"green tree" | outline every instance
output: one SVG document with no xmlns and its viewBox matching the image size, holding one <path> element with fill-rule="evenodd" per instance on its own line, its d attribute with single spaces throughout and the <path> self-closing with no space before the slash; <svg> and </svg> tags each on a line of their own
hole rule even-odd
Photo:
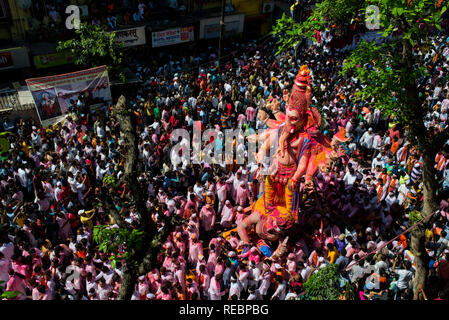
<svg viewBox="0 0 449 320">
<path fill-rule="evenodd" d="M 109 69 L 110 78 L 117 80 L 126 81 L 123 73 L 120 69 L 123 65 L 124 56 L 122 51 L 123 43 L 116 41 L 116 36 L 115 32 L 109 32 L 103 27 L 98 25 L 92 26 L 82 22 L 79 29 L 75 30 L 76 37 L 72 39 L 64 41 L 60 41 L 57 48 L 57 51 L 63 51 L 70 50 L 70 51 L 74 58 L 74 63 L 85 68 L 91 68 L 104 65 L 107 65 Z"/>
<path fill-rule="evenodd" d="M 319 2 L 307 20 L 296 25 L 291 18 L 283 16 L 273 29 L 273 33 L 279 37 L 279 51 L 292 48 L 305 36 L 315 41 L 313 36 L 317 30 L 322 31 L 328 29 L 334 24 L 345 22 L 371 23 L 377 19 L 380 32 L 384 38 L 384 42 L 381 46 L 371 42 L 362 42 L 350 53 L 343 66 L 342 75 L 353 76 L 359 79 L 365 86 L 358 94 L 357 98 L 366 99 L 374 98 L 374 107 L 381 109 L 385 115 L 389 115 L 406 128 L 407 139 L 423 154 L 423 191 L 424 199 L 420 216 L 427 222 L 438 207 L 437 186 L 434 167 L 434 160 L 437 152 L 442 149 L 449 137 L 448 130 L 438 132 L 431 127 L 429 131 L 425 126 L 423 117 L 427 107 L 424 94 L 420 94 L 423 84 L 430 76 L 429 67 L 424 65 L 424 55 L 432 45 L 430 36 L 433 29 L 441 30 L 441 18 L 447 9 L 446 2 L 441 0 L 362 0 L 358 1 L 348 0 L 324 0 Z M 425 249 L 425 234 L 426 222 L 412 231 L 411 249 L 415 256 L 416 271 L 414 285 L 415 299 L 421 298 L 418 288 L 422 285 L 425 289 L 428 261 L 428 256 Z M 368 6 L 376 6 L 379 11 L 378 17 L 367 13 Z"/>
</svg>

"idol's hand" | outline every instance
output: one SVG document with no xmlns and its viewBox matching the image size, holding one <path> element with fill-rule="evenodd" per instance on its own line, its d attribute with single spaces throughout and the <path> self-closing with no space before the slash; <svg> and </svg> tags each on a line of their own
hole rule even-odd
<svg viewBox="0 0 449 320">
<path fill-rule="evenodd" d="M 259 109 L 258 113 L 258 117 L 260 121 L 263 121 L 267 119 L 268 118 L 268 114 L 264 111 L 261 109 Z"/>
<path fill-rule="evenodd" d="M 290 178 L 287 185 L 289 190 L 292 192 L 296 191 L 297 188 L 299 184 L 298 181 L 293 178 L 291 180 Z"/>
<path fill-rule="evenodd" d="M 289 97 L 289 93 L 290 94 L 288 89 L 284 89 L 283 92 L 283 100 L 286 102 L 288 102 Z"/>
<path fill-rule="evenodd" d="M 308 193 L 313 191 L 313 181 L 311 180 L 306 180 L 304 188 L 305 191 L 308 192 Z"/>
</svg>

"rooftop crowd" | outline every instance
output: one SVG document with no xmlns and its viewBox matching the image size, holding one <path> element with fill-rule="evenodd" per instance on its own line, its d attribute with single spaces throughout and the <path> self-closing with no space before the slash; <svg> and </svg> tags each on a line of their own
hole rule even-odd
<svg viewBox="0 0 449 320">
<path fill-rule="evenodd" d="M 139 277 L 132 300 L 196 300 L 297 300 L 306 299 L 304 285 L 312 275 L 330 264 L 336 265 L 342 282 L 347 281 L 354 287 L 356 300 L 387 299 L 411 299 L 415 268 L 410 245 L 410 233 L 404 232 L 411 224 L 411 217 L 422 206 L 422 155 L 407 142 L 405 129 L 371 106 L 372 102 L 353 99 L 362 85 L 352 76 L 344 77 L 339 73 L 346 54 L 327 47 L 328 35 L 323 35 L 321 43 L 304 46 L 297 58 L 293 50 L 277 55 L 274 39 L 233 45 L 222 73 L 216 70 L 216 54 L 212 48 L 197 54 L 135 59 L 131 66 L 143 83 L 133 92 L 123 92 L 137 120 L 136 132 L 139 140 L 141 181 L 145 182 L 148 207 L 154 221 L 160 222 L 160 215 L 181 215 L 187 222 L 175 228 L 165 242 L 154 270 Z M 98 200 L 105 189 L 103 181 L 108 176 L 119 178 L 123 173 L 123 152 L 118 122 L 110 107 L 105 113 L 91 112 L 88 98 L 80 94 L 74 113 L 52 131 L 31 120 L 3 121 L 1 130 L 14 133 L 8 137 L 11 147 L 0 165 L 0 216 L 2 228 L 0 243 L 0 281 L 4 281 L 5 290 L 23 292 L 15 299 L 52 300 L 115 300 L 121 283 L 122 264 L 112 266 L 107 254 L 100 252 L 91 235 L 95 225 L 117 225 Z M 169 136 L 174 129 L 184 128 L 192 132 L 195 121 L 201 121 L 203 129 L 241 128 L 249 132 L 266 127 L 258 117 L 260 108 L 269 97 L 281 98 L 284 89 L 290 89 L 300 66 L 308 64 L 312 75 L 313 105 L 319 109 L 325 119 L 322 131 L 331 136 L 343 127 L 350 140 L 344 144 L 346 155 L 337 160 L 331 173 L 316 175 L 316 192 L 302 204 L 298 226 L 286 243 L 287 255 L 277 259 L 269 259 L 257 245 L 249 247 L 243 244 L 234 228 L 248 214 L 244 209 L 256 200 L 260 192 L 260 177 L 254 164 L 235 165 L 211 164 L 192 165 L 180 162 L 171 152 L 173 144 Z M 449 89 L 444 79 L 448 76 L 449 38 L 434 36 L 434 48 L 423 54 L 434 76 L 425 80 L 421 94 L 426 96 L 426 127 L 444 128 L 448 125 Z M 426 233 L 426 249 L 430 257 L 427 298 L 448 299 L 449 259 L 448 201 L 442 200 L 440 212 Z M 124 189 L 113 198 L 116 208 L 131 227 L 139 224 L 134 204 L 128 200 L 128 190 Z M 434 160 L 439 179 L 439 192 L 444 194 L 449 188 L 448 150 L 442 150 Z M 224 146 L 223 137 L 219 135 L 214 144 Z M 74 269 L 79 276 L 71 278 Z"/>
</svg>

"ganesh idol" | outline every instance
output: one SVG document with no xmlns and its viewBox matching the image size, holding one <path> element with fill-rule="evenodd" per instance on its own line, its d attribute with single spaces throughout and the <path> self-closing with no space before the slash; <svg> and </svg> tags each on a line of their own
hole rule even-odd
<svg viewBox="0 0 449 320">
<path fill-rule="evenodd" d="M 328 172 L 332 163 L 342 153 L 341 144 L 346 141 L 345 132 L 343 128 L 330 140 L 319 131 L 321 124 L 321 117 L 317 109 L 311 106 L 310 72 L 307 66 L 302 66 L 294 82 L 291 94 L 285 89 L 283 98 L 286 102 L 285 114 L 279 110 L 280 102 L 269 97 L 266 108 L 272 110 L 275 119 L 270 119 L 264 111 L 259 111 L 258 118 L 270 128 L 261 134 L 252 138 L 261 141 L 261 147 L 256 157 L 258 162 L 262 162 L 268 151 L 272 148 L 271 165 L 267 171 L 263 185 L 263 193 L 253 205 L 246 210 L 252 212 L 237 227 L 237 231 L 242 241 L 248 244 L 254 243 L 257 238 L 270 241 L 280 241 L 298 220 L 300 197 L 313 192 L 313 178 L 319 171 Z M 251 237 L 250 232 L 254 226 L 254 232 Z M 300 188 L 302 179 L 305 184 Z"/>
</svg>

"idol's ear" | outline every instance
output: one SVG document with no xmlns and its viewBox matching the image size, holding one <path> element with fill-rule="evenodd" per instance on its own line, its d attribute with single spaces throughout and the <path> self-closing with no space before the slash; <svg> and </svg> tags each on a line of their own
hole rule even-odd
<svg viewBox="0 0 449 320">
<path fill-rule="evenodd" d="M 316 108 L 312 107 L 311 110 L 311 111 L 316 128 L 321 128 L 322 118 L 320 114 Z"/>
<path fill-rule="evenodd" d="M 309 106 L 310 106 L 312 101 L 311 98 L 311 93 L 312 91 L 310 86 L 307 86 L 305 94 L 308 105 Z"/>
</svg>

